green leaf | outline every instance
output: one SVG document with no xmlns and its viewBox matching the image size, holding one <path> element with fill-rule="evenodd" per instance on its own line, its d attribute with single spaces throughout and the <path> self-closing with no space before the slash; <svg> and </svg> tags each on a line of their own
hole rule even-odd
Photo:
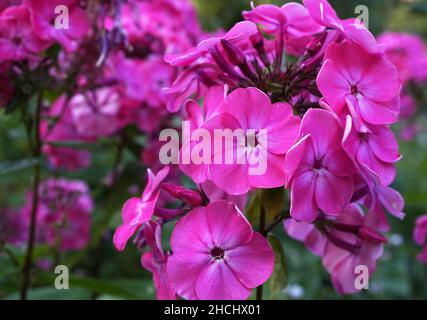
<svg viewBox="0 0 427 320">
<path fill-rule="evenodd" d="M 259 190 L 252 198 L 246 210 L 246 216 L 248 220 L 252 225 L 256 225 L 258 223 L 260 211 L 261 209 L 261 202 Z"/>
<path fill-rule="evenodd" d="M 2 176 L 22 170 L 33 167 L 35 164 L 39 163 L 39 159 L 35 158 L 31 158 L 33 159 L 25 159 L 13 162 L 6 162 L 0 163 L 0 176 Z"/>
<path fill-rule="evenodd" d="M 141 297 L 133 292 L 132 290 L 128 290 L 127 286 L 119 283 L 115 283 L 114 280 L 110 280 L 106 281 L 98 279 L 83 276 L 69 275 L 69 288 L 78 288 L 88 290 L 95 293 L 108 295 L 113 296 L 117 298 L 128 299 L 140 299 Z M 35 278 L 39 283 L 50 284 L 53 286 L 55 279 L 57 275 L 48 273 L 41 273 Z"/>
<path fill-rule="evenodd" d="M 271 299 L 275 297 L 287 287 L 288 283 L 288 275 L 286 262 L 284 250 L 282 244 L 279 239 L 278 239 L 272 234 L 268 234 L 268 240 L 275 254 L 275 260 L 273 273 L 269 281 L 270 287 L 270 293 Z"/>
<path fill-rule="evenodd" d="M 260 192 L 260 201 L 262 206 L 265 210 L 266 214 L 266 222 L 271 223 L 278 215 L 284 206 L 285 202 L 285 191 L 283 187 L 271 189 L 265 189 Z"/>
</svg>

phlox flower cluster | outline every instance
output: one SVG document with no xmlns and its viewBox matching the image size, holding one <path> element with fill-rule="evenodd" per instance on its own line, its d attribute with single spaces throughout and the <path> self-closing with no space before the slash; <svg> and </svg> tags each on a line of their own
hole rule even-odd
<svg viewBox="0 0 427 320">
<path fill-rule="evenodd" d="M 356 267 L 362 265 L 373 275 L 387 239 L 384 233 L 390 229 L 386 212 L 402 220 L 404 203 L 400 194 L 391 187 L 396 175 L 396 164 L 400 159 L 397 140 L 390 126 L 399 120 L 402 80 L 399 72 L 385 49 L 358 19 L 340 19 L 327 0 L 306 0 L 301 4 L 290 2 L 280 7 L 275 5 L 260 5 L 243 12 L 244 21 L 238 22 L 227 32 L 205 39 L 184 53 L 167 53 L 164 60 L 181 71 L 173 83 L 164 90 L 168 111 L 191 123 L 192 130 L 203 129 L 212 135 L 218 130 L 252 130 L 255 139 L 247 139 L 245 143 L 231 143 L 209 155 L 198 149 L 198 141 L 189 141 L 181 147 L 179 168 L 197 185 L 192 189 L 170 184 L 167 175 L 171 168 L 165 167 L 155 174 L 149 170 L 147 186 L 141 197 L 128 200 L 122 210 L 123 224 L 115 231 L 114 244 L 121 251 L 131 235 L 137 234 L 135 242 L 140 248 L 149 248 L 143 257 L 143 266 L 152 272 L 158 298 L 213 299 L 246 299 L 252 289 L 263 284 L 271 276 L 274 260 L 272 250 L 265 238 L 266 234 L 260 221 L 260 233 L 256 232 L 244 216 L 250 206 L 246 199 L 254 200 L 260 192 L 281 188 L 288 191 L 290 206 L 274 217 L 284 220 L 284 229 L 289 236 L 303 242 L 309 250 L 320 257 L 336 291 L 341 294 L 356 293 L 361 289 L 355 286 Z M 232 153 L 235 161 L 231 163 L 184 161 L 181 156 L 187 149 L 199 152 L 200 159 L 205 156 L 225 158 Z M 170 241 L 170 251 L 165 252 L 161 247 L 159 230 L 170 221 L 176 221 Z M 164 192 L 180 200 L 183 204 L 174 210 L 157 202 Z M 254 157 L 266 166 L 265 172 L 255 175 L 250 172 Z M 237 161 L 236 154 L 249 161 Z M 211 197 L 212 188 L 219 197 Z"/>
</svg>

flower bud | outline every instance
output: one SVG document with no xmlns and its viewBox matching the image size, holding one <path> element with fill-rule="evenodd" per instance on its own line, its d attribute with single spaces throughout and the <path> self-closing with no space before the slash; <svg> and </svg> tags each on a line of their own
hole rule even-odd
<svg viewBox="0 0 427 320">
<path fill-rule="evenodd" d="M 197 207 L 202 205 L 203 201 L 203 199 L 201 195 L 198 191 L 184 188 L 184 187 L 169 183 L 163 183 L 162 188 L 174 197 L 184 202 L 190 206 L 193 207 Z"/>
</svg>

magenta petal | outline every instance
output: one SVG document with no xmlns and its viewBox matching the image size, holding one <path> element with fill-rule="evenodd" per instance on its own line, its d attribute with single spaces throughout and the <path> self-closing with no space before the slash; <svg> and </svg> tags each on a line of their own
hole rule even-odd
<svg viewBox="0 0 427 320">
<path fill-rule="evenodd" d="M 403 212 L 404 206 L 404 200 L 400 193 L 393 189 L 389 187 L 377 187 L 377 191 L 378 195 L 380 201 L 387 210 L 393 215 L 401 220 L 405 217 L 405 213 Z"/>
<path fill-rule="evenodd" d="M 141 224 L 143 222 L 142 220 L 137 224 L 132 224 L 132 222 L 138 215 L 142 209 L 142 203 L 140 199 L 135 197 L 130 199 L 126 201 L 122 209 L 122 216 L 123 224 L 116 229 L 113 239 L 113 242 L 117 250 L 122 251 L 125 247 L 127 242 Z M 146 220 L 147 222 L 151 217 Z"/>
<path fill-rule="evenodd" d="M 362 97 L 357 100 L 357 104 L 359 112 L 364 121 L 371 124 L 379 125 L 386 124 L 390 124 L 394 123 L 398 121 L 399 107 L 399 97 L 397 96 L 396 98 L 391 100 L 387 102 L 375 102 L 365 97 Z"/>
<path fill-rule="evenodd" d="M 315 184 L 316 179 L 314 173 L 311 171 L 307 171 L 295 177 L 291 187 L 291 204 L 290 213 L 293 218 L 298 221 L 303 222 L 310 222 L 314 221 L 317 216 L 317 207 L 314 196 Z"/>
<path fill-rule="evenodd" d="M 340 146 L 334 150 L 330 152 L 325 156 L 324 160 L 324 164 L 328 171 L 337 176 L 344 177 L 351 176 L 356 173 L 356 169 L 353 164 L 353 163 L 342 148 Z"/>
<path fill-rule="evenodd" d="M 178 221 L 172 233 L 170 242 L 172 251 L 174 253 L 190 254 L 190 253 L 209 253 L 209 249 L 214 247 L 210 231 L 206 213 L 206 207 L 199 207 L 192 210 L 185 216 Z"/>
<path fill-rule="evenodd" d="M 322 25 L 330 27 L 334 27 L 341 30 L 342 26 L 341 23 L 335 11 L 332 7 L 327 0 L 304 0 L 303 2 L 305 6 L 308 10 L 311 17 L 318 23 Z"/>
<path fill-rule="evenodd" d="M 174 253 L 168 260 L 166 271 L 169 279 L 171 280 L 173 288 L 179 296 L 189 300 L 195 300 L 199 298 L 196 292 L 196 284 L 200 274 L 202 273 L 203 269 L 207 267 L 211 258 L 209 254 L 192 252 L 187 253 L 183 252 L 184 253 Z"/>
<path fill-rule="evenodd" d="M 270 108 L 270 118 L 267 123 L 262 125 L 262 129 L 267 129 L 267 149 L 271 152 L 277 154 L 283 154 L 288 151 L 295 141 L 300 127 L 300 118 L 293 115 L 292 107 L 286 103 L 275 103 Z M 262 140 L 259 144 L 263 145 Z"/>
<path fill-rule="evenodd" d="M 371 135 L 368 141 L 369 146 L 376 157 L 385 162 L 389 162 L 393 163 L 398 161 L 401 157 L 398 152 L 398 143 L 394 134 L 392 130 L 387 126 L 376 126 L 373 130 L 374 134 Z"/>
<path fill-rule="evenodd" d="M 340 145 L 342 139 L 343 131 L 334 115 L 328 111 L 321 109 L 311 109 L 305 114 L 301 124 L 301 133 L 305 135 L 310 134 L 316 148 L 316 155 L 321 156 L 326 155 L 330 149 L 335 149 L 337 145 Z"/>
<path fill-rule="evenodd" d="M 213 246 L 222 248 L 224 250 L 229 250 L 244 244 L 250 240 L 252 236 L 252 227 L 241 212 L 239 212 L 233 203 L 222 200 L 218 200 L 213 202 L 206 207 L 206 211 L 207 221 L 213 242 Z"/>
<path fill-rule="evenodd" d="M 315 195 L 317 203 L 322 210 L 327 214 L 338 214 L 342 209 L 348 205 L 353 194 L 353 177 L 347 177 L 345 178 L 336 176 L 332 174 L 326 170 L 323 170 L 318 176 L 316 183 Z"/>
<path fill-rule="evenodd" d="M 226 252 L 225 260 L 235 276 L 248 288 L 254 288 L 264 283 L 271 276 L 274 265 L 274 254 L 268 242 L 261 234 L 254 232 L 251 240 L 244 245 Z"/>
<path fill-rule="evenodd" d="M 311 159 L 307 162 L 314 162 L 314 154 L 312 150 L 312 144 L 310 139 L 310 135 L 306 135 L 293 146 L 291 148 L 287 153 L 285 157 L 285 165 L 284 163 L 285 171 L 285 186 L 288 187 L 300 165 L 304 161 L 304 157 L 307 157 L 307 155 L 311 155 Z M 311 150 L 307 150 L 308 147 Z"/>
<path fill-rule="evenodd" d="M 256 165 L 251 165 L 249 171 L 249 180 L 251 187 L 256 188 L 274 188 L 283 186 L 285 183 L 285 171 L 284 164 L 285 156 L 273 154 L 259 147 L 257 158 L 253 158 L 255 150 L 254 149 L 248 158 L 250 163 L 255 163 Z M 253 171 L 252 173 L 251 168 Z"/>
<path fill-rule="evenodd" d="M 242 129 L 265 129 L 265 125 L 269 123 L 269 116 L 272 108 L 270 98 L 265 93 L 258 89 L 253 87 L 248 88 L 240 88 L 235 90 L 227 96 L 221 108 L 221 111 L 232 115 L 237 121 Z"/>
<path fill-rule="evenodd" d="M 317 84 L 320 91 L 326 99 L 336 112 L 339 112 L 345 104 L 345 95 L 352 91 L 350 85 L 347 80 L 340 72 L 332 60 L 326 60 L 318 74 L 317 80 Z"/>
<path fill-rule="evenodd" d="M 196 287 L 197 296 L 202 300 L 244 300 L 248 298 L 251 292 L 251 290 L 246 287 L 237 279 L 224 260 L 213 260 L 209 265 L 204 268 L 197 280 Z"/>
</svg>

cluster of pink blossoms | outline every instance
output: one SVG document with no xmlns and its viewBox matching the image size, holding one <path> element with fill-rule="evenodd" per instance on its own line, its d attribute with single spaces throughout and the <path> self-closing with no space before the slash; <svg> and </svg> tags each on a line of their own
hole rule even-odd
<svg viewBox="0 0 427 320">
<path fill-rule="evenodd" d="M 251 130 L 253 137 L 242 143 L 231 143 L 207 156 L 196 140 L 187 141 L 181 147 L 179 168 L 197 185 L 193 190 L 168 182 L 169 167 L 159 168 L 157 175 L 148 170 L 148 183 L 141 197 L 128 200 L 122 210 L 123 223 L 116 231 L 113 244 L 122 251 L 131 235 L 137 234 L 134 243 L 142 249 L 149 248 L 142 256 L 142 265 L 152 272 L 158 298 L 169 299 L 180 297 L 187 299 L 244 299 L 249 297 L 252 289 L 261 285 L 269 278 L 273 270 L 274 254 L 266 239 L 265 228 L 260 221 L 260 232 L 255 232 L 245 217 L 247 199 L 254 200 L 259 193 L 276 187 L 289 190 L 290 209 L 282 210 L 275 218 L 284 220 L 284 227 L 289 236 L 303 242 L 310 251 L 320 256 L 337 292 L 344 294 L 360 291 L 355 285 L 356 267 L 363 264 L 372 276 L 387 240 L 383 233 L 390 229 L 385 211 L 402 220 L 404 203 L 400 194 L 390 187 L 396 176 L 396 164 L 400 158 L 397 141 L 390 127 L 399 119 L 401 81 L 397 70 L 373 35 L 356 19 L 341 20 L 326 0 L 305 0 L 303 4 L 289 2 L 281 7 L 273 5 L 260 5 L 242 13 L 245 21 L 238 23 L 224 34 L 205 39 L 183 54 L 167 53 L 164 60 L 181 71 L 171 86 L 164 90 L 168 109 L 190 123 L 192 132 L 201 129 L 213 136 L 219 130 Z M 161 245 L 161 229 L 166 223 L 177 220 L 170 241 L 171 251 L 165 252 Z M 165 195 L 180 200 L 182 205 L 172 209 L 164 204 Z M 183 155 L 187 150 L 211 161 L 184 160 Z M 255 159 L 267 169 L 259 174 L 251 174 Z M 233 163 L 217 163 L 214 159 L 224 159 L 232 154 Z"/>
<path fill-rule="evenodd" d="M 16 106 L 25 108 L 29 101 L 40 92 L 49 93 L 42 96 L 41 121 L 39 129 L 41 149 L 48 160 L 51 170 L 67 170 L 72 171 L 91 166 L 91 152 L 85 148 L 73 148 L 74 144 L 95 144 L 100 138 L 111 139 L 121 137 L 124 128 L 134 126 L 150 140 L 150 135 L 162 126 L 167 126 L 171 118 L 166 110 L 165 95 L 161 92 L 162 87 L 170 85 L 176 76 L 176 70 L 163 61 L 163 54 L 185 52 L 204 36 L 197 21 L 195 10 L 186 0 L 120 1 L 40 0 L 10 0 L 0 3 L 0 107 L 4 107 L 6 113 L 15 111 Z M 60 250 L 78 250 L 84 248 L 90 240 L 91 214 L 93 206 L 88 187 L 82 180 L 48 179 L 41 184 L 37 214 L 37 242 L 59 247 Z M 17 210 L 2 210 L 0 228 L 9 231 L 2 233 L 1 242 L 16 244 L 27 241 L 34 194 L 29 193 L 24 208 Z M 156 145 L 150 146 L 148 141 L 143 155 L 141 146 L 132 141 L 137 157 L 148 159 L 159 150 Z"/>
<path fill-rule="evenodd" d="M 90 240 L 91 218 L 91 214 L 93 210 L 93 201 L 86 183 L 80 180 L 72 180 L 61 178 L 51 178 L 42 182 L 39 189 L 39 200 L 37 210 L 37 222 L 36 243 L 41 244 L 46 244 L 61 251 L 74 250 L 79 250 L 85 248 Z M 28 237 L 28 229 L 30 224 L 32 207 L 32 202 L 33 196 L 32 192 L 28 192 L 25 204 L 18 210 L 5 209 L 0 212 L 0 242 L 15 245 L 22 246 Z"/>
<path fill-rule="evenodd" d="M 185 0 L 125 1 L 107 1 L 100 3 L 72 0 L 61 1 L 41 0 L 11 1 L 0 8 L 0 70 L 2 70 L 0 94 L 1 106 L 11 104 L 13 97 L 31 95 L 41 82 L 45 82 L 45 87 L 61 94 L 51 106 L 44 109 L 41 133 L 44 142 L 43 151 L 54 168 L 74 170 L 91 166 L 91 154 L 87 149 L 70 147 L 70 143 L 93 144 L 100 138 L 118 137 L 125 127 L 135 126 L 142 133 L 148 136 L 157 131 L 163 126 L 170 126 L 170 115 L 166 110 L 166 95 L 161 88 L 171 85 L 176 76 L 176 69 L 163 61 L 163 55 L 184 52 L 205 36 L 198 23 L 194 8 Z M 38 83 L 27 81 L 31 76 L 47 69 L 51 78 L 41 79 L 32 76 Z M 65 13 L 60 10 L 64 5 L 67 9 L 68 17 L 60 16 Z"/>
<path fill-rule="evenodd" d="M 423 128 L 422 122 L 416 120 L 423 111 L 427 100 L 422 90 L 425 86 L 427 82 L 427 47 L 423 41 L 419 36 L 405 33 L 385 32 L 378 37 L 378 42 L 385 47 L 385 54 L 396 67 L 403 83 L 403 87 L 401 91 L 401 111 L 399 116 L 401 126 L 400 135 L 403 140 L 412 140 Z"/>
</svg>

